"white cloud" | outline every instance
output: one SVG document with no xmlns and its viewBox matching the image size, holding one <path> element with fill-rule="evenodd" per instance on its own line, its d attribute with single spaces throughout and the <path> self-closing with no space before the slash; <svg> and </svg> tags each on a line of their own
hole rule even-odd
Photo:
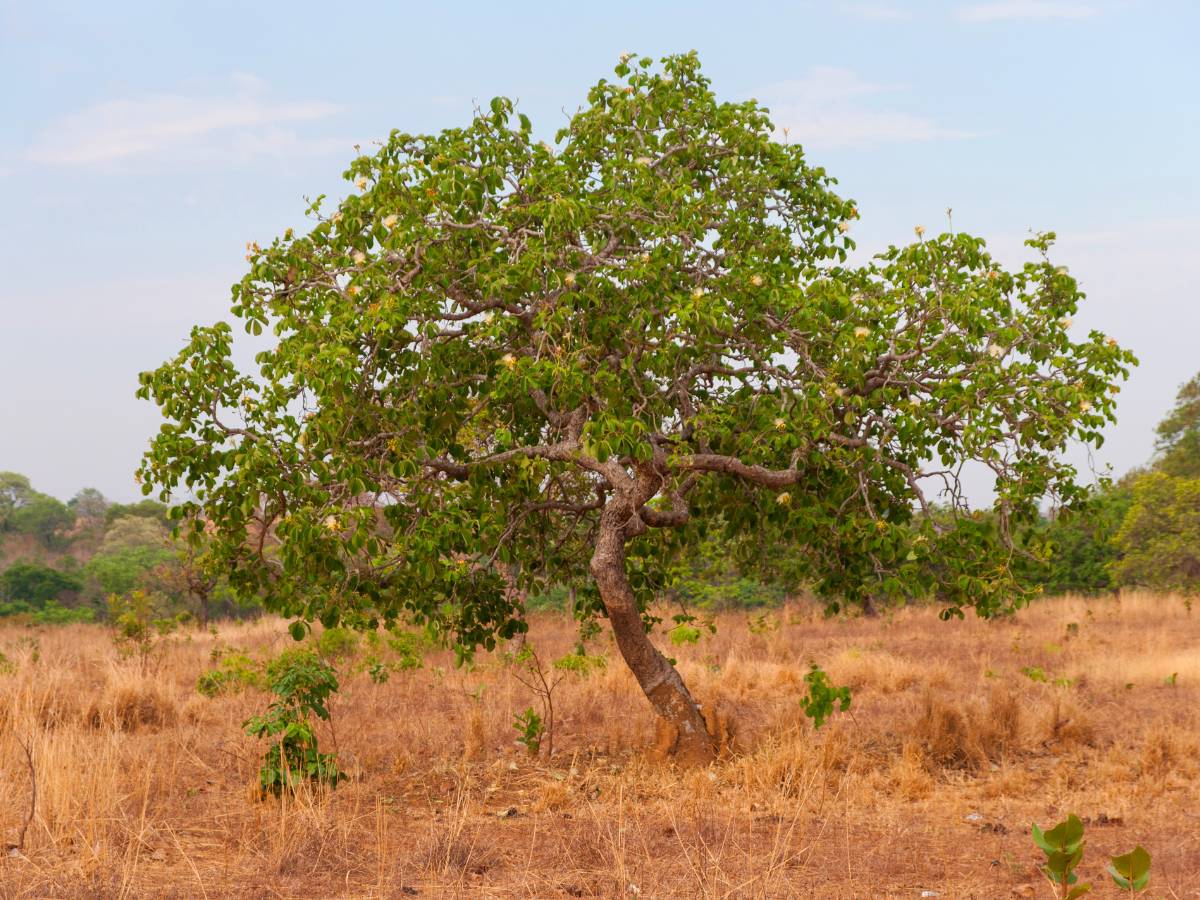
<svg viewBox="0 0 1200 900">
<path fill-rule="evenodd" d="M 56 119 L 40 133 L 27 155 L 34 162 L 56 165 L 92 165 L 154 155 L 169 151 L 190 156 L 248 158 L 282 153 L 321 152 L 330 149 L 328 139 L 312 141 L 282 126 L 324 119 L 338 111 L 335 105 L 321 101 L 284 102 L 271 99 L 264 83 L 255 77 L 240 75 L 229 78 L 219 91 L 202 95 L 170 94 L 105 101 Z"/>
<path fill-rule="evenodd" d="M 845 12 L 856 18 L 869 21 L 897 21 L 911 18 L 910 12 L 892 4 L 880 3 L 853 3 L 845 6 Z"/>
<path fill-rule="evenodd" d="M 979 3 L 958 8 L 956 16 L 963 21 L 978 22 L 1005 21 L 1010 20 L 1084 19 L 1099 14 L 1100 10 L 1097 4 L 1075 0 L 996 0 L 996 2 Z"/>
<path fill-rule="evenodd" d="M 778 130 L 788 129 L 788 138 L 809 147 L 833 148 L 867 146 L 884 143 L 899 143 L 968 138 L 974 136 L 971 132 L 944 126 L 928 117 L 874 107 L 870 102 L 881 95 L 902 93 L 905 86 L 873 83 L 861 80 L 852 70 L 830 67 L 819 67 L 811 70 L 803 79 L 772 85 L 763 93 Z"/>
</svg>

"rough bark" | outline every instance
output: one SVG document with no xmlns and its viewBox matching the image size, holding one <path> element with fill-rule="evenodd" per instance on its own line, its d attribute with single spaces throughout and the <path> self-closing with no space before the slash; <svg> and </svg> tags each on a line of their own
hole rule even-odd
<svg viewBox="0 0 1200 900">
<path fill-rule="evenodd" d="M 704 717 L 677 671 L 649 639 L 627 576 L 625 549 L 628 517 L 618 506 L 609 506 L 602 515 L 601 530 L 589 565 L 608 615 L 619 650 L 653 708 L 664 721 L 670 736 L 663 749 L 682 765 L 704 765 L 716 759 L 716 745 L 706 728 Z"/>
</svg>

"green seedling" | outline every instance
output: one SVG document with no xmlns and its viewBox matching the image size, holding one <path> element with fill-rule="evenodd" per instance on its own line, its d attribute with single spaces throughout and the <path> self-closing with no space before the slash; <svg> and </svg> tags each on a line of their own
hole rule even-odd
<svg viewBox="0 0 1200 900">
<path fill-rule="evenodd" d="M 1055 900 L 1075 900 L 1091 890 L 1091 883 L 1078 883 L 1078 876 L 1075 871 L 1082 858 L 1085 841 L 1083 824 L 1076 815 L 1072 814 L 1065 820 L 1044 833 L 1035 823 L 1030 827 L 1033 840 L 1046 856 L 1046 863 L 1041 869 L 1055 890 Z"/>
<path fill-rule="evenodd" d="M 1118 887 L 1131 894 L 1139 892 L 1146 888 L 1149 882 L 1151 862 L 1151 856 L 1141 845 L 1137 845 L 1132 851 L 1126 854 L 1112 857 L 1107 870 Z"/>
<path fill-rule="evenodd" d="M 851 705 L 851 692 L 849 686 L 834 686 L 826 673 L 813 662 L 804 679 L 808 687 L 808 694 L 800 699 L 800 704 L 806 716 L 812 719 L 814 728 L 820 728 L 838 707 L 842 713 L 848 711 Z"/>
</svg>

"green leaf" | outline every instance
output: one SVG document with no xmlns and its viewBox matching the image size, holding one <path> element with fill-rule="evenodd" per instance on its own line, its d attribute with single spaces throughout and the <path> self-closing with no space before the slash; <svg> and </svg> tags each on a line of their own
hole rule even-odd
<svg viewBox="0 0 1200 900">
<path fill-rule="evenodd" d="M 1141 845 L 1137 845 L 1132 851 L 1126 854 L 1112 857 L 1108 869 L 1114 880 L 1118 885 L 1126 889 L 1134 889 L 1139 890 L 1145 887 L 1148 882 L 1151 865 L 1151 856 Z"/>
<path fill-rule="evenodd" d="M 307 633 L 307 628 L 305 623 L 301 621 L 293 621 L 289 627 L 289 632 L 294 641 L 303 641 Z"/>
</svg>

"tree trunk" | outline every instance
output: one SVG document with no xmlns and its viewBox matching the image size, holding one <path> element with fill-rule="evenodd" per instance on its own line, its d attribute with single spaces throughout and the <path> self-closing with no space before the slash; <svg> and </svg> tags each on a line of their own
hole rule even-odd
<svg viewBox="0 0 1200 900">
<path fill-rule="evenodd" d="M 590 565 L 621 653 L 653 708 L 663 720 L 669 734 L 662 747 L 680 763 L 686 765 L 704 765 L 716 760 L 716 745 L 706 728 L 704 718 L 677 671 L 648 638 L 626 571 L 624 516 L 619 515 L 620 510 L 611 507 L 602 514 L 601 529 Z"/>
</svg>

